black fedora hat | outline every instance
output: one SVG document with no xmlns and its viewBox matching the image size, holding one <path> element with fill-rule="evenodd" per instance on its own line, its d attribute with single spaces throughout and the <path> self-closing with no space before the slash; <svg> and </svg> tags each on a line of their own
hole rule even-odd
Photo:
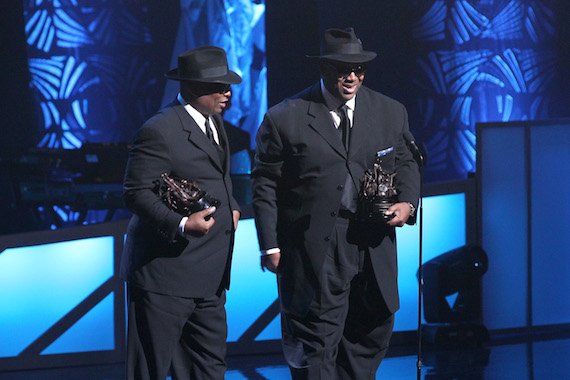
<svg viewBox="0 0 570 380">
<path fill-rule="evenodd" d="M 363 50 L 362 43 L 356 36 L 353 28 L 349 28 L 345 29 L 329 29 L 325 31 L 324 38 L 324 42 L 321 48 L 321 54 L 317 56 L 306 56 L 310 58 L 318 58 L 350 63 L 361 63 L 370 61 L 378 55 L 375 52 Z"/>
<path fill-rule="evenodd" d="M 229 70 L 225 51 L 219 47 L 211 46 L 203 46 L 181 53 L 178 57 L 178 67 L 165 73 L 166 78 L 179 81 L 191 81 L 211 83 L 238 84 L 242 81 L 240 76 L 233 71 Z"/>
</svg>

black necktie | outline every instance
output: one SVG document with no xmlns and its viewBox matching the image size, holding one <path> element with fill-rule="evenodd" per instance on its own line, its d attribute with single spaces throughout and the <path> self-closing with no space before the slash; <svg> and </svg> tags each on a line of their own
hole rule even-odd
<svg viewBox="0 0 570 380">
<path fill-rule="evenodd" d="M 339 108 L 340 120 L 339 128 L 341 132 L 342 138 L 343 143 L 346 150 L 348 152 L 350 137 L 350 122 L 347 111 L 349 107 L 345 104 Z"/>
<path fill-rule="evenodd" d="M 346 209 L 352 212 L 356 212 L 356 197 L 357 191 L 351 176 L 350 173 L 347 176 L 341 198 L 341 208 Z M 340 122 L 339 127 L 341 134 L 343 143 L 346 150 L 348 154 L 348 152 L 350 137 L 350 120 L 347 113 L 348 107 L 345 103 L 344 105 L 338 108 L 340 116 Z"/>
<path fill-rule="evenodd" d="M 212 143 L 218 152 L 220 159 L 220 160 L 223 164 L 225 161 L 225 153 L 223 147 L 215 141 L 214 135 L 212 129 L 210 125 L 209 118 L 206 118 L 205 125 L 205 131 L 208 138 Z"/>
<path fill-rule="evenodd" d="M 205 132 L 208 138 L 213 144 L 217 145 L 216 141 L 215 141 L 213 133 L 210 126 L 209 119 L 210 118 L 206 118 L 205 123 Z"/>
</svg>

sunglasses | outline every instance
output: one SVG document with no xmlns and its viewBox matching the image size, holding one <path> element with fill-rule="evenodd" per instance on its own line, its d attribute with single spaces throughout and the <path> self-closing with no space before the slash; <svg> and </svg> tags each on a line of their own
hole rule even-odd
<svg viewBox="0 0 570 380">
<path fill-rule="evenodd" d="M 213 94 L 224 94 L 231 90 L 231 84 L 220 83 L 198 82 L 188 82 L 192 93 L 198 96 Z"/>
<path fill-rule="evenodd" d="M 231 85 L 229 84 L 217 84 L 218 89 L 217 90 L 216 92 L 220 94 L 223 94 L 231 90 Z"/>
<path fill-rule="evenodd" d="M 352 66 L 346 65 L 338 65 L 326 62 L 327 66 L 333 70 L 337 75 L 340 78 L 346 79 L 353 71 L 355 75 L 359 77 L 365 74 L 366 70 L 366 66 L 362 64 Z"/>
</svg>

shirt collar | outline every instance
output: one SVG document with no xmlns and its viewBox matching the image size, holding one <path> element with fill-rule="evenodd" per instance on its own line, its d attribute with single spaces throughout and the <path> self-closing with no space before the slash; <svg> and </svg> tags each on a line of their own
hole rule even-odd
<svg viewBox="0 0 570 380">
<path fill-rule="evenodd" d="M 197 110 L 190 104 L 183 99 L 181 94 L 179 93 L 177 96 L 177 100 L 179 101 L 181 105 L 183 105 L 185 109 L 198 125 L 201 129 L 203 129 L 205 124 L 206 118 L 206 117 Z"/>
</svg>

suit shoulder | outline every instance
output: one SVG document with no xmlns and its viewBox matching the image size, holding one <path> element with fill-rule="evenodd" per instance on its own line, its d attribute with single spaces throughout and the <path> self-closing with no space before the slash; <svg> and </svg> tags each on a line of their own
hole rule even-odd
<svg viewBox="0 0 570 380">
<path fill-rule="evenodd" d="M 175 108 L 175 106 L 168 106 L 159 110 L 145 122 L 141 128 L 150 128 L 159 126 L 166 122 L 170 122 L 173 120 L 178 118 Z"/>
<path fill-rule="evenodd" d="M 281 116 L 285 114 L 291 113 L 294 109 L 303 107 L 305 109 L 310 101 L 311 86 L 298 93 L 294 95 L 283 100 L 277 104 L 268 109 L 268 114 L 275 116 Z"/>
<path fill-rule="evenodd" d="M 362 86 L 358 93 L 357 98 L 360 96 L 362 100 L 368 101 L 374 103 L 380 102 L 385 104 L 394 106 L 399 107 L 405 107 L 402 103 L 388 96 L 364 86 Z"/>
</svg>

